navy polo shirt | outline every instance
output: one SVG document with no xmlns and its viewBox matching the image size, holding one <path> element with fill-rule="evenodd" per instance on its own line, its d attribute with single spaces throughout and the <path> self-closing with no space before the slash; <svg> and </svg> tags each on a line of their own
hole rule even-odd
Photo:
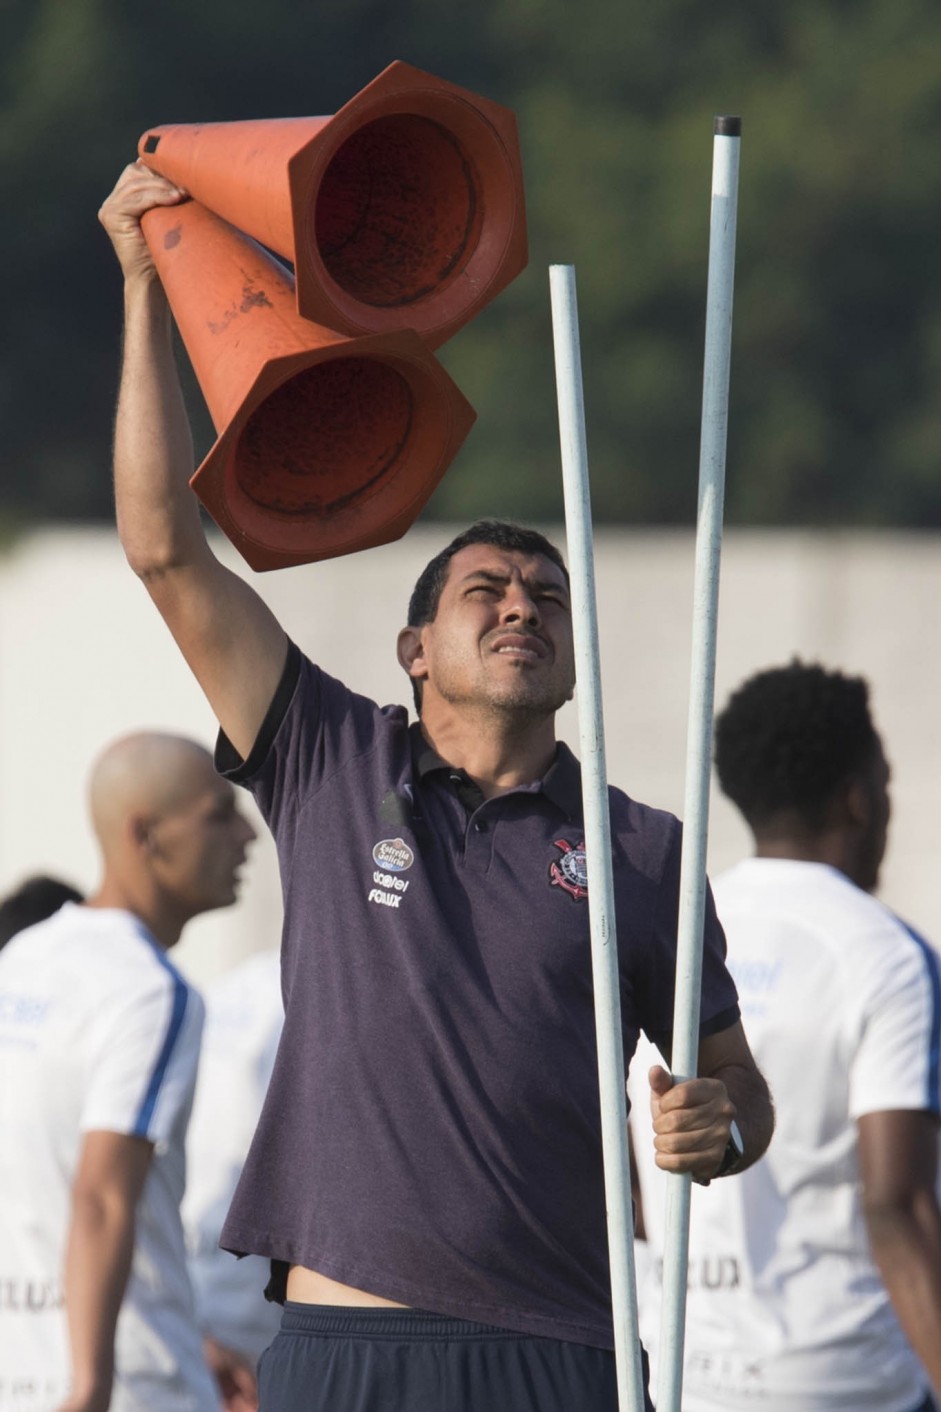
<svg viewBox="0 0 941 1412">
<path fill-rule="evenodd" d="M 216 754 L 220 770 L 251 789 L 277 841 L 285 908 L 282 965 L 285 1025 L 268 1095 L 221 1240 L 224 1247 L 310 1268 L 341 1282 L 410 1306 L 535 1334 L 611 1348 L 612 1333 L 579 763 L 563 744 L 544 780 L 485 801 L 469 779 L 435 756 L 401 707 L 380 708 L 319 670 L 292 645 L 281 684 L 249 759 L 242 763 L 223 735 Z M 639 1029 L 663 1040 L 672 1026 L 680 844 L 678 820 L 610 790 L 624 1052 L 633 1055 Z M 735 988 L 724 966 L 724 939 L 709 899 L 701 1000 L 703 1033 L 719 1031 L 738 1020 Z"/>
</svg>

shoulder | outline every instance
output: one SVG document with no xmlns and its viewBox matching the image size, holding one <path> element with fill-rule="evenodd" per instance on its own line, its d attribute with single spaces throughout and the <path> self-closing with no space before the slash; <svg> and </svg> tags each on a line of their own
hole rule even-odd
<svg viewBox="0 0 941 1412">
<path fill-rule="evenodd" d="M 678 862 L 682 827 L 678 818 L 668 811 L 637 801 L 620 788 L 609 786 L 609 803 L 613 843 L 631 863 L 645 873 L 658 876 Z"/>
<path fill-rule="evenodd" d="M 658 955 L 659 964 L 672 969 L 675 959 L 680 882 L 682 831 L 680 821 L 670 812 L 641 803 L 617 788 L 609 789 L 615 897 L 625 939 L 629 936 L 634 957 Z M 665 1020 L 656 1026 L 659 1034 L 670 1026 Z M 672 997 L 672 979 L 668 983 Z"/>
<path fill-rule="evenodd" d="M 816 956 L 826 956 L 843 979 L 847 994 L 870 995 L 875 1003 L 907 984 L 933 983 L 938 971 L 938 957 L 929 944 L 878 899 L 855 885 L 838 870 L 827 865 L 784 859 L 750 858 L 717 875 L 714 885 L 716 903 L 733 948 L 742 943 L 756 948 L 768 938 L 790 939 L 795 947 L 812 948 Z"/>
<path fill-rule="evenodd" d="M 222 733 L 216 751 L 216 768 L 234 783 L 250 783 L 270 771 L 285 770 L 289 776 L 315 781 L 330 773 L 338 764 L 368 753 L 381 739 L 406 739 L 409 713 L 400 705 L 382 707 L 317 666 L 291 642 L 282 677 L 248 758 L 242 760 Z"/>
<path fill-rule="evenodd" d="M 86 953 L 90 955 L 88 995 L 97 994 L 102 1026 L 106 1026 L 110 1016 L 113 1034 L 130 1033 L 138 1026 L 142 1036 L 149 1032 L 166 1033 L 174 1041 L 197 1046 L 206 1010 L 201 994 L 186 978 L 165 950 L 135 915 L 121 911 L 82 909 L 88 912 L 85 929 L 89 944 Z"/>
<path fill-rule="evenodd" d="M 158 1055 L 158 1064 L 180 1063 L 187 1070 L 196 1066 L 205 1020 L 205 1004 L 200 991 L 187 979 L 167 953 L 136 918 L 126 914 L 114 930 L 123 932 L 122 945 L 111 952 L 111 985 L 101 1001 L 100 1039 L 103 1053 L 110 1047 L 116 1053 L 148 1055 L 152 1047 Z"/>
<path fill-rule="evenodd" d="M 876 975 L 876 983 L 880 988 L 913 986 L 930 994 L 933 1010 L 941 1010 L 941 957 L 933 946 L 918 932 L 877 899 L 869 899 L 872 905 L 870 964 Z"/>
<path fill-rule="evenodd" d="M 0 951 L 0 985 L 7 985 L 34 971 L 41 971 L 49 954 L 56 946 L 56 934 L 49 936 L 50 918 L 15 934 Z"/>
<path fill-rule="evenodd" d="M 16 977 L 45 977 L 50 989 L 66 991 L 74 1005 L 106 1003 L 109 996 L 128 998 L 142 989 L 166 990 L 177 984 L 191 988 L 141 922 L 130 913 L 115 909 L 68 904 L 57 914 L 13 937 L 0 955 L 0 974 L 4 979 Z"/>
<path fill-rule="evenodd" d="M 128 977 L 138 977 L 141 984 L 149 983 L 198 994 L 177 966 L 168 951 L 160 945 L 144 923 L 132 913 L 114 910 L 101 912 L 97 928 L 96 945 L 107 951 L 109 964 L 121 966 Z M 94 921 L 90 930 L 96 930 Z"/>
<path fill-rule="evenodd" d="M 715 896 L 725 912 L 742 912 L 777 918 L 792 925 L 834 940 L 847 936 L 882 930 L 885 922 L 881 905 L 836 869 L 826 864 L 792 859 L 753 857 L 741 861 L 717 875 L 714 881 Z"/>
</svg>

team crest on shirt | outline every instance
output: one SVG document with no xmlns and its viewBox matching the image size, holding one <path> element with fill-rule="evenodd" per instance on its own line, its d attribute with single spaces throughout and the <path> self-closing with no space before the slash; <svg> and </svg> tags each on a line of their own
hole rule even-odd
<svg viewBox="0 0 941 1412">
<path fill-rule="evenodd" d="M 588 882 L 586 853 L 584 843 L 573 845 L 564 839 L 554 840 L 554 846 L 560 850 L 561 857 L 551 862 L 548 870 L 551 885 L 560 887 L 575 900 L 581 900 L 588 897 Z"/>
<path fill-rule="evenodd" d="M 372 859 L 376 867 L 372 875 L 373 886 L 368 894 L 367 900 L 374 904 L 396 910 L 400 908 L 401 902 L 409 887 L 409 882 L 397 875 L 412 867 L 415 857 L 414 852 L 402 838 L 380 840 L 372 849 Z"/>
</svg>

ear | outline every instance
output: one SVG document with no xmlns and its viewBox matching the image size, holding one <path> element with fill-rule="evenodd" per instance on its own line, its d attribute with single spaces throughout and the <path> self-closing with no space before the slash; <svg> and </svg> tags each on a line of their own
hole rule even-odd
<svg viewBox="0 0 941 1412">
<path fill-rule="evenodd" d="M 864 781 L 858 778 L 853 778 L 846 784 L 844 796 L 847 817 L 850 823 L 860 828 L 868 828 L 872 817 L 872 801 L 871 794 Z"/>
<path fill-rule="evenodd" d="M 408 676 L 414 680 L 421 680 L 427 677 L 427 664 L 424 651 L 423 631 L 419 627 L 406 627 L 399 632 L 397 640 L 397 656 L 399 663 Z"/>
<path fill-rule="evenodd" d="M 133 815 L 129 818 L 127 828 L 135 850 L 147 854 L 152 854 L 155 850 L 155 843 L 151 819 L 141 815 Z"/>
</svg>

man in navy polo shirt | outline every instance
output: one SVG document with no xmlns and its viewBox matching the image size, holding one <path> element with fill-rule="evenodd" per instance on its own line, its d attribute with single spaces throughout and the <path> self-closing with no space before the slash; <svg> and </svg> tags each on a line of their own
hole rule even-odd
<svg viewBox="0 0 941 1412">
<path fill-rule="evenodd" d="M 487 522 L 460 536 L 427 567 L 415 589 L 397 649 L 420 706 L 420 723 L 409 726 L 405 708 L 377 708 L 304 659 L 255 592 L 211 555 L 187 481 L 193 457 L 171 352 L 169 313 L 138 224 L 146 208 L 179 200 L 177 189 L 134 164 L 101 210 L 126 277 L 125 355 L 116 429 L 116 493 L 121 541 L 211 702 L 221 726 L 217 764 L 252 790 L 277 840 L 285 900 L 283 951 L 284 1032 L 263 1113 L 222 1238 L 226 1248 L 270 1257 L 273 1293 L 287 1299 L 282 1330 L 260 1364 L 261 1407 L 279 1412 L 310 1407 L 473 1411 L 615 1408 L 614 1381 L 579 765 L 555 736 L 555 714 L 575 688 L 568 578 L 558 550 L 534 532 Z M 650 1070 L 658 1165 L 705 1181 L 757 1159 L 771 1135 L 771 1106 L 740 1027 L 735 990 L 723 964 L 724 942 L 710 903 L 704 965 L 700 1078 L 672 1087 L 665 1069 Z M 625 1053 L 631 1055 L 641 1026 L 670 1052 L 679 858 L 678 821 L 611 790 Z"/>
</svg>

